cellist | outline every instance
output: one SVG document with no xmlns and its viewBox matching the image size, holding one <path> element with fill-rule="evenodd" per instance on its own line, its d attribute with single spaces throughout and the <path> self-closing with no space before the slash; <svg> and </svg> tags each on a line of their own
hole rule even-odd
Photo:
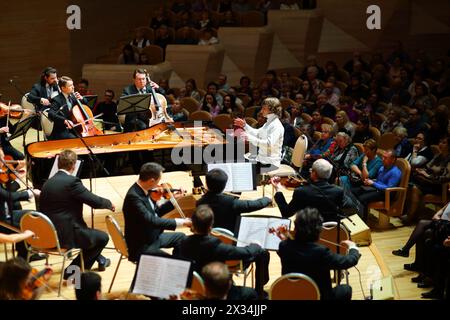
<svg viewBox="0 0 450 320">
<path fill-rule="evenodd" d="M 76 98 L 83 104 L 88 103 L 78 92 L 74 92 L 74 87 L 73 80 L 69 77 L 63 76 L 59 79 L 58 83 L 60 90 L 60 94 L 53 99 L 48 115 L 49 119 L 54 122 L 53 130 L 51 134 L 47 139 L 52 140 L 75 138 L 76 136 L 71 129 L 75 124 L 70 120 L 72 108 L 77 105 Z"/>
</svg>

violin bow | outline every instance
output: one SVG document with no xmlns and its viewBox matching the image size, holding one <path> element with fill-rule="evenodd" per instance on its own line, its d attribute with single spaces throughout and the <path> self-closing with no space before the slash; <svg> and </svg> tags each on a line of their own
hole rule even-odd
<svg viewBox="0 0 450 320">
<path fill-rule="evenodd" d="M 167 185 L 168 184 L 164 184 L 164 188 L 168 194 L 169 194 L 171 203 L 172 203 L 182 218 L 185 219 L 186 217 L 184 213 L 178 203 L 176 199 L 170 189 Z"/>
</svg>

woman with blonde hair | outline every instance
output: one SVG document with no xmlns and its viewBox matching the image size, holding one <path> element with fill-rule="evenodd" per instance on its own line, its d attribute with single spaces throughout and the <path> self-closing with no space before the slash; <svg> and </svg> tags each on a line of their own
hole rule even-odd
<svg viewBox="0 0 450 320">
<path fill-rule="evenodd" d="M 355 128 L 354 124 L 350 121 L 346 112 L 341 110 L 336 113 L 336 121 L 334 125 L 333 124 L 333 129 L 334 133 L 336 133 L 345 129 L 346 133 L 347 131 L 352 139 L 355 134 Z"/>
</svg>

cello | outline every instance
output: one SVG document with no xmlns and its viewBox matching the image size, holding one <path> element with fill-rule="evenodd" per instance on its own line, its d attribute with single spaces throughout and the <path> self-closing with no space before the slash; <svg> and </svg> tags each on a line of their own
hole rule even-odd
<svg viewBox="0 0 450 320">
<path fill-rule="evenodd" d="M 151 102 L 149 107 L 151 112 L 151 117 L 149 120 L 149 127 L 151 127 L 162 122 L 173 122 L 173 120 L 167 113 L 167 101 L 163 94 L 156 93 L 152 85 L 148 74 L 145 69 L 146 78 L 149 85 L 152 96 Z"/>
<path fill-rule="evenodd" d="M 82 104 L 75 96 L 76 95 L 71 94 L 73 99 L 75 99 L 76 103 L 77 103 L 72 109 L 71 119 L 74 124 L 74 127 L 80 127 L 76 129 L 82 137 L 101 135 L 104 133 L 95 126 L 93 120 L 93 115 L 91 109 L 87 106 Z"/>
</svg>

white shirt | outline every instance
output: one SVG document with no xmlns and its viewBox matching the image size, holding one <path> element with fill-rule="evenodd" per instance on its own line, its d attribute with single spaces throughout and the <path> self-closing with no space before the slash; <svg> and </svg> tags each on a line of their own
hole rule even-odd
<svg viewBox="0 0 450 320">
<path fill-rule="evenodd" d="M 259 148 L 258 155 L 256 156 L 256 160 L 264 164 L 270 164 L 279 167 L 281 163 L 281 158 L 284 135 L 284 127 L 276 114 L 268 114 L 266 123 L 261 128 L 257 129 L 253 128 L 247 124 L 244 128 L 248 136 L 248 141 L 253 145 Z"/>
</svg>

